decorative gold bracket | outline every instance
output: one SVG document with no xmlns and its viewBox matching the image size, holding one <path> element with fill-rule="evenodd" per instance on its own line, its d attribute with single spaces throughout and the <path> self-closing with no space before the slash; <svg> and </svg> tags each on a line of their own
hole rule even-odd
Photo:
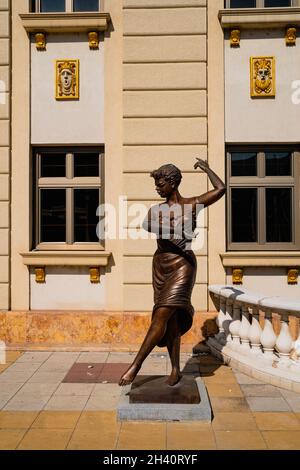
<svg viewBox="0 0 300 470">
<path fill-rule="evenodd" d="M 288 280 L 288 284 L 291 285 L 297 285 L 298 283 L 299 271 L 300 270 L 296 268 L 292 268 L 288 270 L 287 278 Z"/>
<path fill-rule="evenodd" d="M 241 33 L 239 29 L 233 29 L 235 30 L 231 30 L 230 35 L 230 46 L 234 48 L 236 48 L 240 47 L 240 43 Z"/>
<path fill-rule="evenodd" d="M 297 31 L 296 27 L 287 27 L 285 36 L 286 46 L 296 46 L 297 35 Z"/>
<path fill-rule="evenodd" d="M 92 31 L 88 33 L 89 47 L 91 50 L 95 50 L 99 49 L 99 33 L 96 31 Z"/>
<path fill-rule="evenodd" d="M 46 276 L 45 267 L 35 267 L 35 277 L 36 283 L 37 283 L 41 284 L 46 283 Z"/>
<path fill-rule="evenodd" d="M 46 37 L 45 33 L 36 33 L 35 35 L 36 49 L 39 51 L 45 51 L 46 49 Z"/>
<path fill-rule="evenodd" d="M 93 284 L 99 284 L 100 282 L 100 267 L 90 267 L 89 272 L 90 270 L 90 282 Z"/>
<path fill-rule="evenodd" d="M 233 268 L 232 271 L 232 283 L 235 285 L 242 285 L 243 283 L 243 274 L 244 276 L 243 269 L 241 268 Z"/>
</svg>

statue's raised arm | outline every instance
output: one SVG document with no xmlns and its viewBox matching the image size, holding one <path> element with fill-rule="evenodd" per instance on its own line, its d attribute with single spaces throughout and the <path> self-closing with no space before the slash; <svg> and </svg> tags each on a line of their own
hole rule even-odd
<svg viewBox="0 0 300 470">
<path fill-rule="evenodd" d="M 194 166 L 195 171 L 198 168 L 207 174 L 214 189 L 203 194 L 190 199 L 193 204 L 201 204 L 205 207 L 209 206 L 217 201 L 225 194 L 226 190 L 225 184 L 223 182 L 217 175 L 208 165 L 207 161 L 197 158 L 197 161 Z"/>
</svg>

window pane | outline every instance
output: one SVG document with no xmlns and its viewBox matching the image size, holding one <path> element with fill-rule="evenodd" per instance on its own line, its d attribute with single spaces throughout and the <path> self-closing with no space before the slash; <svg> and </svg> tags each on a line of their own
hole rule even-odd
<svg viewBox="0 0 300 470">
<path fill-rule="evenodd" d="M 66 193 L 65 189 L 44 189 L 40 191 L 41 199 L 41 242 L 66 242 Z"/>
<path fill-rule="evenodd" d="M 232 202 L 231 200 L 232 208 L 232 243 L 252 243 L 257 242 L 257 188 L 233 188 L 231 192 Z"/>
<path fill-rule="evenodd" d="M 268 188 L 266 191 L 266 241 L 275 243 L 279 242 L 284 243 L 292 242 L 292 192 L 291 188 Z"/>
<path fill-rule="evenodd" d="M 74 177 L 99 177 L 99 153 L 91 153 L 87 154 L 74 154 Z"/>
<path fill-rule="evenodd" d="M 40 0 L 40 11 L 43 12 L 64 12 L 65 10 L 65 0 Z"/>
<path fill-rule="evenodd" d="M 242 152 L 235 153 L 235 152 L 231 154 L 231 176 L 257 176 L 257 153 L 248 153 Z"/>
<path fill-rule="evenodd" d="M 99 11 L 99 0 L 74 0 L 74 11 Z"/>
<path fill-rule="evenodd" d="M 230 7 L 233 8 L 255 8 L 256 6 L 256 0 L 231 0 L 230 3 Z"/>
<path fill-rule="evenodd" d="M 95 242 L 99 241 L 97 236 L 96 229 L 97 225 L 99 222 L 99 217 L 96 216 L 96 212 L 99 205 L 99 189 L 79 189 L 74 191 L 74 208 L 75 212 L 74 217 L 74 231 L 75 229 L 74 238 L 74 242 Z"/>
<path fill-rule="evenodd" d="M 266 153 L 266 176 L 292 176 L 292 157 L 291 153 L 284 152 L 278 153 L 280 152 L 275 152 L 271 153 Z"/>
<path fill-rule="evenodd" d="M 64 154 L 42 153 L 41 156 L 41 177 L 66 177 L 66 155 Z"/>
<path fill-rule="evenodd" d="M 30 12 L 36 12 L 36 0 L 30 0 Z"/>
<path fill-rule="evenodd" d="M 282 7 L 291 6 L 291 0 L 265 0 L 265 7 Z"/>
</svg>

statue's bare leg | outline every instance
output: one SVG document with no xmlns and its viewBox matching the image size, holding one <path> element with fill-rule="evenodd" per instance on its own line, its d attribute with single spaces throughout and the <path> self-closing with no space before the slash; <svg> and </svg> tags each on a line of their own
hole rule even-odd
<svg viewBox="0 0 300 470">
<path fill-rule="evenodd" d="M 180 372 L 180 350 L 181 334 L 177 316 L 175 313 L 171 318 L 168 323 L 166 335 L 167 343 L 167 347 L 170 358 L 172 368 L 171 373 L 167 381 L 167 385 L 173 386 L 177 384 L 180 380 L 182 378 L 182 374 Z"/>
<path fill-rule="evenodd" d="M 125 373 L 124 373 L 119 382 L 120 386 L 128 385 L 133 381 L 141 367 L 143 362 L 153 349 L 161 341 L 165 334 L 167 329 L 167 325 L 169 320 L 174 313 L 175 309 L 167 307 L 161 307 L 156 310 L 152 320 L 151 324 L 141 347 L 134 361 Z"/>
</svg>

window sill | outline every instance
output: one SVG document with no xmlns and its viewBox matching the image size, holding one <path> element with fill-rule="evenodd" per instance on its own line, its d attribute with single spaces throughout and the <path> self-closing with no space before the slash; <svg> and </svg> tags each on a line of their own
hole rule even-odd
<svg viewBox="0 0 300 470">
<path fill-rule="evenodd" d="M 221 253 L 220 255 L 224 267 L 231 267 L 235 268 L 240 267 L 253 267 L 257 266 L 264 267 L 296 267 L 300 266 L 300 252 L 298 251 L 292 252 L 281 251 L 277 252 L 233 252 Z"/>
<path fill-rule="evenodd" d="M 84 13 L 38 13 L 20 14 L 20 16 L 23 26 L 27 32 L 31 33 L 38 32 L 52 33 L 79 32 L 100 31 L 104 31 L 108 29 L 108 25 L 112 19 L 108 13 L 99 12 L 95 13 Z"/>
<path fill-rule="evenodd" d="M 244 29 L 246 28 L 261 29 L 267 26 L 277 28 L 284 27 L 288 25 L 300 25 L 300 7 L 283 7 L 281 8 L 262 8 L 240 9 L 226 9 L 220 10 L 218 15 L 221 25 L 225 29 L 237 28 Z"/>
<path fill-rule="evenodd" d="M 82 251 L 31 251 L 33 252 L 21 253 L 23 260 L 23 264 L 27 266 L 100 266 L 104 267 L 108 265 L 112 253 L 103 251 L 92 252 Z"/>
</svg>

